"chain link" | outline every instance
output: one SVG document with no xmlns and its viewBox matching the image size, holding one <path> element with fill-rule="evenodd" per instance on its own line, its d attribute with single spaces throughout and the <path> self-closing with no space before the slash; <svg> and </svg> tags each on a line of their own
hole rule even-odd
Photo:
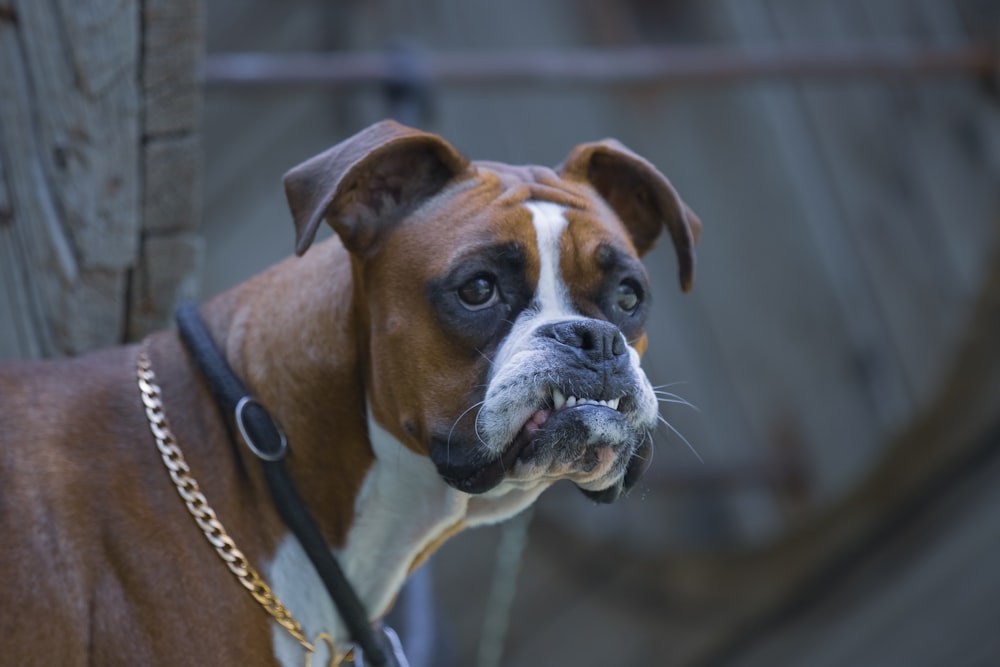
<svg viewBox="0 0 1000 667">
<path fill-rule="evenodd" d="M 173 435 L 163 408 L 160 388 L 156 383 L 147 349 L 143 347 L 138 354 L 136 362 L 138 384 L 150 428 L 163 461 L 179 494 L 207 540 L 243 586 L 271 617 L 302 645 L 310 655 L 317 649 L 306 637 L 302 627 L 275 595 L 253 567 L 229 535 L 202 493 Z M 331 652 L 335 655 L 329 636 L 324 633 L 321 637 L 325 643 L 330 644 Z"/>
</svg>

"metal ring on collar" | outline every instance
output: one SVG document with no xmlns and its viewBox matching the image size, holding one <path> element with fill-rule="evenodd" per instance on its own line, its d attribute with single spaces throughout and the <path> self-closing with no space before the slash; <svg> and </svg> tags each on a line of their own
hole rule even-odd
<svg viewBox="0 0 1000 667">
<path fill-rule="evenodd" d="M 259 401 L 249 396 L 244 396 L 237 404 L 234 411 L 236 423 L 240 433 L 250 450 L 258 457 L 266 461 L 277 461 L 283 459 L 287 452 L 288 446 L 287 439 L 284 432 Z M 258 405 L 267 417 L 280 439 L 278 450 L 272 453 L 261 449 L 250 435 L 245 423 L 245 409 L 252 404 Z"/>
</svg>

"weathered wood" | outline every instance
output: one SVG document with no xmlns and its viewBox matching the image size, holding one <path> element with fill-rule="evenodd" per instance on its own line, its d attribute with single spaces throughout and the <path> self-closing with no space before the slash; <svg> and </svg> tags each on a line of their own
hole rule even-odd
<svg viewBox="0 0 1000 667">
<path fill-rule="evenodd" d="M 23 254 L 18 247 L 13 227 L 13 214 L 7 189 L 3 159 L 0 156 L 0 314 L 15 314 L 34 315 L 31 309 L 31 304 L 25 302 L 27 289 L 21 274 L 22 267 L 20 258 Z M 36 337 L 32 336 L 33 317 L 0 317 L 0 360 L 7 359 L 34 358 L 40 355 L 39 346 Z"/>
<path fill-rule="evenodd" d="M 199 129 L 202 105 L 202 94 L 199 77 L 204 47 L 204 21 L 202 0 L 142 0 L 143 43 L 142 82 L 145 101 L 143 132 L 148 137 L 179 134 L 188 135 Z"/>
<path fill-rule="evenodd" d="M 143 327 L 129 323 L 128 282 L 132 270 L 140 266 L 140 233 L 147 228 L 158 233 L 191 233 L 200 209 L 200 168 L 197 139 L 199 109 L 197 80 L 201 33 L 200 0 L 173 2 L 158 0 L 55 0 L 50 3 L 15 0 L 0 19 L 0 189 L 0 252 L 4 298 L 0 300 L 0 358 L 17 358 L 72 354 L 121 342 L 127 331 L 138 335 L 154 322 L 147 310 L 140 317 Z M 162 277 L 183 281 L 191 277 L 172 269 Z M 166 311 L 160 310 L 157 328 L 167 323 Z"/>
<path fill-rule="evenodd" d="M 200 142 L 196 134 L 188 133 L 147 139 L 143 162 L 143 169 L 145 189 L 143 195 L 143 230 L 148 233 L 163 234 L 194 230 L 200 217 L 202 181 Z"/>
<path fill-rule="evenodd" d="M 147 236 L 143 241 L 141 267 L 132 275 L 132 291 L 130 319 L 126 339 L 137 340 L 147 332 L 163 327 L 165 318 L 169 318 L 181 301 L 198 299 L 198 277 L 204 253 L 204 242 L 200 235 L 179 233 L 160 236 Z"/>
<path fill-rule="evenodd" d="M 904 149 L 903 158 L 913 171 L 917 188 L 925 193 L 928 208 L 926 215 L 936 224 L 942 244 L 939 251 L 950 258 L 963 293 L 978 293 L 986 274 L 991 242 L 998 237 L 995 223 L 996 197 L 996 175 L 1000 167 L 1000 124 L 996 119 L 996 107 L 982 103 L 980 90 L 968 81 L 955 80 L 933 83 L 917 80 L 905 85 L 893 81 L 886 85 L 886 95 L 899 111 L 896 117 Z M 950 46 L 969 43 L 972 37 L 961 23 L 959 11 L 950 3 L 933 0 L 893 0 L 860 5 L 874 35 L 881 40 L 906 38 L 937 46 Z M 1000 13 L 994 7 L 992 27 L 1000 26 Z M 971 299 L 964 300 L 966 308 L 971 307 Z"/>
<path fill-rule="evenodd" d="M 201 0 L 144 0 L 142 6 L 143 46 L 142 69 L 142 91 L 144 96 L 142 173 L 143 177 L 142 217 L 143 247 L 132 279 L 126 339 L 135 340 L 168 324 L 179 299 L 196 297 L 203 252 L 201 241 L 192 234 L 200 222 L 202 203 L 202 169 L 200 137 L 201 93 L 198 77 L 202 57 L 204 32 Z"/>
<path fill-rule="evenodd" d="M 13 218 L 10 224 L 20 253 L 13 259 L 22 282 L 14 288 L 26 296 L 9 305 L 19 309 L 8 316 L 28 324 L 28 336 L 38 339 L 38 347 L 21 348 L 21 352 L 45 355 L 73 353 L 118 341 L 122 327 L 123 279 L 110 277 L 107 272 L 122 274 L 133 260 L 137 238 L 138 150 L 137 86 L 131 73 L 138 62 L 135 4 L 112 2 L 50 4 L 14 2 L 15 21 L 0 25 L 3 54 L 0 64 L 0 129 Z"/>
<path fill-rule="evenodd" d="M 888 337 L 896 348 L 899 362 L 916 407 L 926 403 L 947 367 L 968 315 L 974 287 L 964 279 L 950 236 L 961 238 L 964 223 L 938 221 L 921 163 L 941 159 L 918 128 L 940 122 L 940 110 L 920 109 L 913 105 L 914 88 L 876 84 L 847 84 L 834 88 L 817 84 L 803 85 L 803 100 L 844 213 L 843 218 L 872 290 L 882 309 Z M 895 36 L 879 34 L 860 3 L 784 2 L 774 14 L 777 30 L 789 40 L 844 40 Z M 948 168 L 978 181 L 975 165 L 953 153 L 959 159 L 947 162 Z M 920 20 L 920 7 L 908 3 L 894 12 L 899 22 L 905 12 L 912 24 Z M 989 240 L 977 235 L 979 245 Z"/>
</svg>

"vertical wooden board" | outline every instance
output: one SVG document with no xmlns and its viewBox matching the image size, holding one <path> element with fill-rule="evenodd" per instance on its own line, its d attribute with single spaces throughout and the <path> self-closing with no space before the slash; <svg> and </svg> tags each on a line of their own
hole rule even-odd
<svg viewBox="0 0 1000 667">
<path fill-rule="evenodd" d="M 82 273 L 80 281 L 74 285 L 61 291 L 56 299 L 58 315 L 52 318 L 50 328 L 59 353 L 72 356 L 116 344 L 121 342 L 125 326 L 126 275 L 120 271 L 98 269 Z"/>
<path fill-rule="evenodd" d="M 0 361 L 32 358 L 38 356 L 29 351 L 24 333 L 25 315 L 19 302 L 20 292 L 20 282 L 17 278 L 18 266 L 9 228 L 0 224 Z"/>
<path fill-rule="evenodd" d="M 757 86 L 751 94 L 756 97 L 764 117 L 771 127 L 775 153 L 782 159 L 788 182 L 787 197 L 796 202 L 801 222 L 811 236 L 831 289 L 836 297 L 851 343 L 862 391 L 876 414 L 880 439 L 892 435 L 910 419 L 914 406 L 896 351 L 886 334 L 887 326 L 880 303 L 875 299 L 848 225 L 840 194 L 836 189 L 820 156 L 821 150 L 808 114 L 796 86 L 791 83 L 784 85 Z M 766 8 L 761 2 L 732 0 L 726 4 L 735 41 L 750 48 L 757 44 L 778 42 L 779 38 Z"/>
<path fill-rule="evenodd" d="M 143 0 L 141 19 L 143 35 L 141 70 L 141 87 L 143 96 L 141 173 L 143 178 L 142 225 L 145 240 L 136 267 L 131 274 L 129 311 L 125 328 L 125 339 L 134 340 L 169 324 L 178 301 L 195 297 L 203 252 L 201 239 L 190 233 L 199 225 L 202 212 L 202 154 L 199 134 L 202 93 L 199 79 L 203 53 L 204 24 L 203 5 L 200 0 Z"/>
<path fill-rule="evenodd" d="M 198 235 L 189 233 L 146 237 L 143 244 L 142 261 L 131 277 L 131 292 L 130 314 L 126 339 L 135 341 L 170 322 L 178 305 L 184 301 L 197 299 L 199 288 L 198 277 L 204 254 L 204 240 Z"/>
<path fill-rule="evenodd" d="M 135 258 L 138 226 L 138 88 L 134 73 L 139 64 L 137 3 L 106 0 L 89 4 L 89 11 L 78 16 L 75 3 L 56 11 L 39 3 L 19 3 L 17 20 L 23 35 L 24 60 L 30 75 L 38 159 L 45 178 L 51 183 L 51 194 L 62 225 L 70 237 L 81 267 L 122 270 Z M 117 63 L 117 67 L 105 67 L 109 59 Z"/>
<path fill-rule="evenodd" d="M 92 0 L 83 4 L 67 0 L 38 3 L 16 0 L 11 8 L 17 20 L 0 24 L 0 140 L 0 156 L 10 168 L 7 179 L 15 217 L 6 247 L 22 251 L 24 271 L 16 289 L 20 303 L 29 305 L 23 321 L 34 322 L 40 355 L 78 352 L 119 342 L 126 330 L 126 272 L 136 265 L 141 221 L 148 215 L 152 230 L 191 230 L 199 207 L 200 162 L 195 134 L 199 113 L 200 1 Z M 143 112 L 153 120 L 153 129 L 187 134 L 147 136 L 149 151 L 143 152 Z M 190 277 L 167 271 L 162 274 L 180 282 Z"/>
<path fill-rule="evenodd" d="M 201 215 L 202 203 L 202 168 L 201 143 L 196 134 L 184 134 L 179 136 L 148 138 L 144 145 L 143 166 L 143 230 L 148 233 L 161 234 L 173 231 L 190 231 L 197 227 Z"/>
<path fill-rule="evenodd" d="M 822 151 L 821 156 L 842 203 L 845 223 L 850 226 L 853 242 L 887 323 L 887 333 L 897 350 L 911 392 L 918 406 L 926 403 L 943 371 L 971 303 L 972 293 L 963 284 L 940 227 L 933 218 L 933 207 L 913 165 L 919 145 L 919 138 L 907 136 L 898 117 L 907 111 L 896 104 L 884 85 L 876 82 L 838 84 L 811 83 L 802 85 L 803 98 Z M 855 3 L 830 4 L 811 0 L 802 2 L 776 2 L 771 5 L 775 25 L 787 43 L 852 43 L 872 36 L 871 27 Z"/>
<path fill-rule="evenodd" d="M 674 184 L 708 224 L 699 249 L 699 295 L 757 443 L 769 443 L 786 433 L 805 447 L 817 473 L 817 492 L 828 497 L 855 481 L 869 462 L 880 433 L 879 419 L 866 395 L 865 379 L 858 374 L 857 351 L 845 323 L 848 318 L 824 268 L 815 240 L 802 221 L 801 202 L 789 192 L 791 168 L 774 151 L 774 129 L 755 95 L 741 90 L 692 94 L 663 103 L 664 116 L 657 132 L 649 136 L 651 156 L 663 155 L 658 161 L 666 173 L 675 174 Z"/>
<path fill-rule="evenodd" d="M 158 135 L 190 132 L 199 126 L 202 109 L 202 92 L 199 78 L 204 49 L 204 8 L 202 0 L 143 0 L 141 18 L 144 38 L 142 53 L 142 83 L 144 99 L 143 131 L 145 135 Z"/>
<path fill-rule="evenodd" d="M 1000 117 L 997 113 L 996 100 L 986 94 L 980 81 L 970 75 L 957 74 L 947 77 L 887 83 L 886 89 L 903 111 L 898 114 L 899 130 L 910 153 L 906 157 L 929 203 L 927 214 L 939 227 L 943 251 L 950 257 L 963 287 L 975 294 L 981 286 L 991 250 L 998 239 L 995 221 L 1000 213 L 997 184 L 1000 173 Z M 878 41 L 902 41 L 946 48 L 960 48 L 971 41 L 953 4 L 934 0 L 892 0 L 883 2 L 860 4 Z"/>
<path fill-rule="evenodd" d="M 64 38 L 61 44 L 63 53 L 73 74 L 74 86 L 83 98 L 93 100 L 113 91 L 123 79 L 134 79 L 136 58 L 140 39 L 137 5 L 133 0 L 105 0 L 82 2 L 75 0 L 56 0 L 51 4 L 58 9 L 58 14 L 62 23 L 58 31 Z"/>
<path fill-rule="evenodd" d="M 12 218 L 8 227 L 8 235 L 17 264 L 12 267 L 13 289 L 18 292 L 15 303 L 31 305 L 30 311 L 20 311 L 19 316 L 38 345 L 31 352 L 32 357 L 56 353 L 48 328 L 60 282 L 73 282 L 78 279 L 79 270 L 68 239 L 55 210 L 51 190 L 37 155 L 37 129 L 34 122 L 31 93 L 32 89 L 25 54 L 20 45 L 20 23 L 0 22 L 0 159 L 5 165 L 5 184 Z"/>
<path fill-rule="evenodd" d="M 22 284 L 21 271 L 23 269 L 13 232 L 13 213 L 7 187 L 3 155 L 0 153 L 0 360 L 9 360 L 35 358 L 39 356 L 39 352 L 30 335 L 30 320 L 23 301 L 25 290 Z"/>
<path fill-rule="evenodd" d="M 27 271 L 24 265 L 25 255 L 20 249 L 14 227 L 12 204 L 8 191 L 3 156 L 0 154 L 0 360 L 34 359 L 42 355 L 36 330 L 36 320 L 33 305 L 25 299 L 31 288 L 26 283 Z"/>
</svg>

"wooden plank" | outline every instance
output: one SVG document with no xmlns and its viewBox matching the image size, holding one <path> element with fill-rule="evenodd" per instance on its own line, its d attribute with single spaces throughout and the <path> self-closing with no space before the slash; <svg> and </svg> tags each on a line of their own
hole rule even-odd
<svg viewBox="0 0 1000 667">
<path fill-rule="evenodd" d="M 81 273 L 81 280 L 74 285 L 64 287 L 58 294 L 55 304 L 59 315 L 50 321 L 50 329 L 61 350 L 70 356 L 120 343 L 123 339 L 127 273 L 108 269 L 97 269 Z"/>
<path fill-rule="evenodd" d="M 198 77 L 203 56 L 204 42 L 204 9 L 202 0 L 143 0 L 142 5 L 143 48 L 142 69 L 142 83 L 145 102 L 143 125 L 143 133 L 148 136 L 192 133 L 199 127 L 202 107 L 202 93 Z"/>
<path fill-rule="evenodd" d="M 139 215 L 138 148 L 138 87 L 134 76 L 139 56 L 137 3 L 103 0 L 88 3 L 85 9 L 71 0 L 62 0 L 55 7 L 33 2 L 15 2 L 23 52 L 22 56 L 31 84 L 23 93 L 33 106 L 32 119 L 37 143 L 34 156 L 39 162 L 61 227 L 67 232 L 80 267 L 121 270 L 130 265 L 135 258 Z"/>
<path fill-rule="evenodd" d="M 124 333 L 126 339 L 135 340 L 154 330 L 168 326 L 179 298 L 194 298 L 197 294 L 197 276 L 201 270 L 202 241 L 192 233 L 199 225 L 202 207 L 202 172 L 201 145 L 199 136 L 202 94 L 198 78 L 202 59 L 204 31 L 203 5 L 201 0 L 145 0 L 142 5 L 143 46 L 141 80 L 145 102 L 142 120 L 143 148 L 141 163 L 143 185 L 142 210 L 142 228 L 146 235 L 136 268 L 131 275 L 131 296 Z"/>
<path fill-rule="evenodd" d="M 204 254 L 204 242 L 200 235 L 191 233 L 147 236 L 143 243 L 142 264 L 132 275 L 129 329 L 124 336 L 130 340 L 138 340 L 150 332 L 159 329 L 172 320 L 173 313 L 181 301 L 197 299 L 199 290 L 198 277 Z"/>
<path fill-rule="evenodd" d="M 36 342 L 30 334 L 30 323 L 27 307 L 22 301 L 26 290 L 22 286 L 21 272 L 24 268 L 21 263 L 21 254 L 17 249 L 12 226 L 13 213 L 7 187 L 3 158 L 0 155 L 0 360 L 34 358 L 39 356 Z"/>
<path fill-rule="evenodd" d="M 825 498 L 840 492 L 861 474 L 880 433 L 879 417 L 873 408 L 863 376 L 857 372 L 859 350 L 847 324 L 851 317 L 833 286 L 814 234 L 801 221 L 807 214 L 803 201 L 789 191 L 796 166 L 774 150 L 777 130 L 756 91 L 706 91 L 660 103 L 656 131 L 636 125 L 635 133 L 643 133 L 666 173 L 675 174 L 674 183 L 707 223 L 699 251 L 699 298 L 740 402 L 740 411 L 749 422 L 748 441 L 758 444 L 757 456 L 767 456 L 769 445 L 790 432 L 818 473 L 815 490 Z"/>
<path fill-rule="evenodd" d="M 900 109 L 897 119 L 902 143 L 918 183 L 917 188 L 926 193 L 928 205 L 927 215 L 940 229 L 939 236 L 943 241 L 941 250 L 949 256 L 963 288 L 974 294 L 981 286 L 993 241 L 997 239 L 996 212 L 996 178 L 1000 170 L 1000 119 L 996 113 L 995 100 L 972 78 L 955 78 L 943 81 L 888 82 L 885 89 Z M 892 0 L 859 5 L 879 41 L 902 40 L 938 46 L 959 46 L 971 40 L 954 5 L 936 0 Z"/>
<path fill-rule="evenodd" d="M 8 267 L 4 280 L 10 310 L 20 310 L 18 340 L 37 337 L 40 342 L 32 354 L 74 353 L 119 342 L 127 331 L 137 334 L 166 324 L 176 299 L 167 283 L 188 285 L 199 267 L 191 262 L 200 256 L 186 235 L 164 246 L 170 257 L 139 257 L 140 224 L 149 232 L 189 234 L 199 220 L 201 171 L 197 133 L 200 114 L 200 90 L 197 80 L 203 30 L 200 0 L 94 0 L 82 5 L 72 0 L 55 0 L 50 4 L 19 1 L 11 7 L 16 20 L 0 26 L 4 58 L 0 59 L 0 128 L 15 219 L 5 246 L 9 256 L 20 248 L 24 257 Z M 126 279 L 136 265 L 152 286 L 142 283 L 143 311 L 127 320 Z M 162 305 L 149 301 L 159 295 L 166 300 Z M 173 268 L 164 264 L 178 257 Z M 5 338 L 12 347 L 13 333 Z"/>
<path fill-rule="evenodd" d="M 40 162 L 36 128 L 31 106 L 32 90 L 24 54 L 21 50 L 16 30 L 11 24 L 0 24 L 0 88 L 0 146 L 6 166 L 9 206 L 20 217 L 33 223 L 17 227 L 24 236 L 26 252 L 43 267 L 56 271 L 62 280 L 72 281 L 77 278 L 79 270 L 69 239 L 56 216 L 54 197 Z"/>
<path fill-rule="evenodd" d="M 8 302 L 10 326 L 19 327 L 15 339 L 23 342 L 26 335 L 37 344 L 28 348 L 22 343 L 4 352 L 6 358 L 35 357 L 55 353 L 55 345 L 46 326 L 53 296 L 52 283 L 35 277 L 49 275 L 59 280 L 72 281 L 78 277 L 78 267 L 67 238 L 55 217 L 52 195 L 38 164 L 34 125 L 30 104 L 28 76 L 15 25 L 11 22 L 0 22 L 0 150 L 0 162 L 4 163 L 6 196 L 12 217 L 7 226 L 8 255 L 10 259 L 4 278 L 10 298 Z M 33 272 L 25 271 L 27 266 L 35 267 Z"/>
<path fill-rule="evenodd" d="M 84 5 L 67 0 L 39 3 L 20 1 L 12 2 L 13 20 L 0 25 L 0 142 L 12 217 L 6 244 L 8 253 L 18 253 L 3 279 L 21 331 L 18 355 L 72 354 L 121 340 L 125 270 L 135 261 L 139 225 L 138 132 L 138 3 L 115 0 L 95 0 Z"/>
<path fill-rule="evenodd" d="M 913 402 L 891 341 L 886 335 L 886 325 L 880 302 L 876 299 L 853 240 L 842 203 L 844 194 L 837 190 L 826 166 L 820 158 L 822 152 L 809 116 L 797 87 L 792 85 L 774 85 L 757 88 L 754 93 L 770 126 L 775 149 L 781 157 L 788 182 L 787 197 L 797 201 L 798 218 L 809 233 L 834 295 L 851 343 L 852 353 L 847 362 L 857 373 L 858 389 L 869 402 L 876 419 L 878 438 L 885 438 L 899 430 L 912 415 Z M 766 9 L 760 2 L 729 2 L 728 6 L 737 41 L 748 45 L 780 39 Z"/>
<path fill-rule="evenodd" d="M 961 277 L 956 259 L 949 251 L 945 233 L 934 218 L 934 208 L 915 166 L 921 160 L 938 158 L 923 152 L 922 138 L 908 133 L 901 119 L 908 111 L 884 84 L 876 82 L 802 85 L 802 99 L 822 150 L 821 156 L 844 210 L 843 220 L 886 322 L 887 334 L 894 347 L 916 405 L 925 405 L 943 374 L 967 316 L 974 293 Z M 850 42 L 878 37 L 860 3 L 828 3 L 814 1 L 774 3 L 773 19 L 779 33 L 789 42 L 815 40 Z"/>
<path fill-rule="evenodd" d="M 187 232 L 195 229 L 200 221 L 202 202 L 202 170 L 201 143 L 197 135 L 192 132 L 146 139 L 144 146 L 143 165 L 143 228 L 147 233 L 160 234 L 171 232 Z"/>
</svg>

